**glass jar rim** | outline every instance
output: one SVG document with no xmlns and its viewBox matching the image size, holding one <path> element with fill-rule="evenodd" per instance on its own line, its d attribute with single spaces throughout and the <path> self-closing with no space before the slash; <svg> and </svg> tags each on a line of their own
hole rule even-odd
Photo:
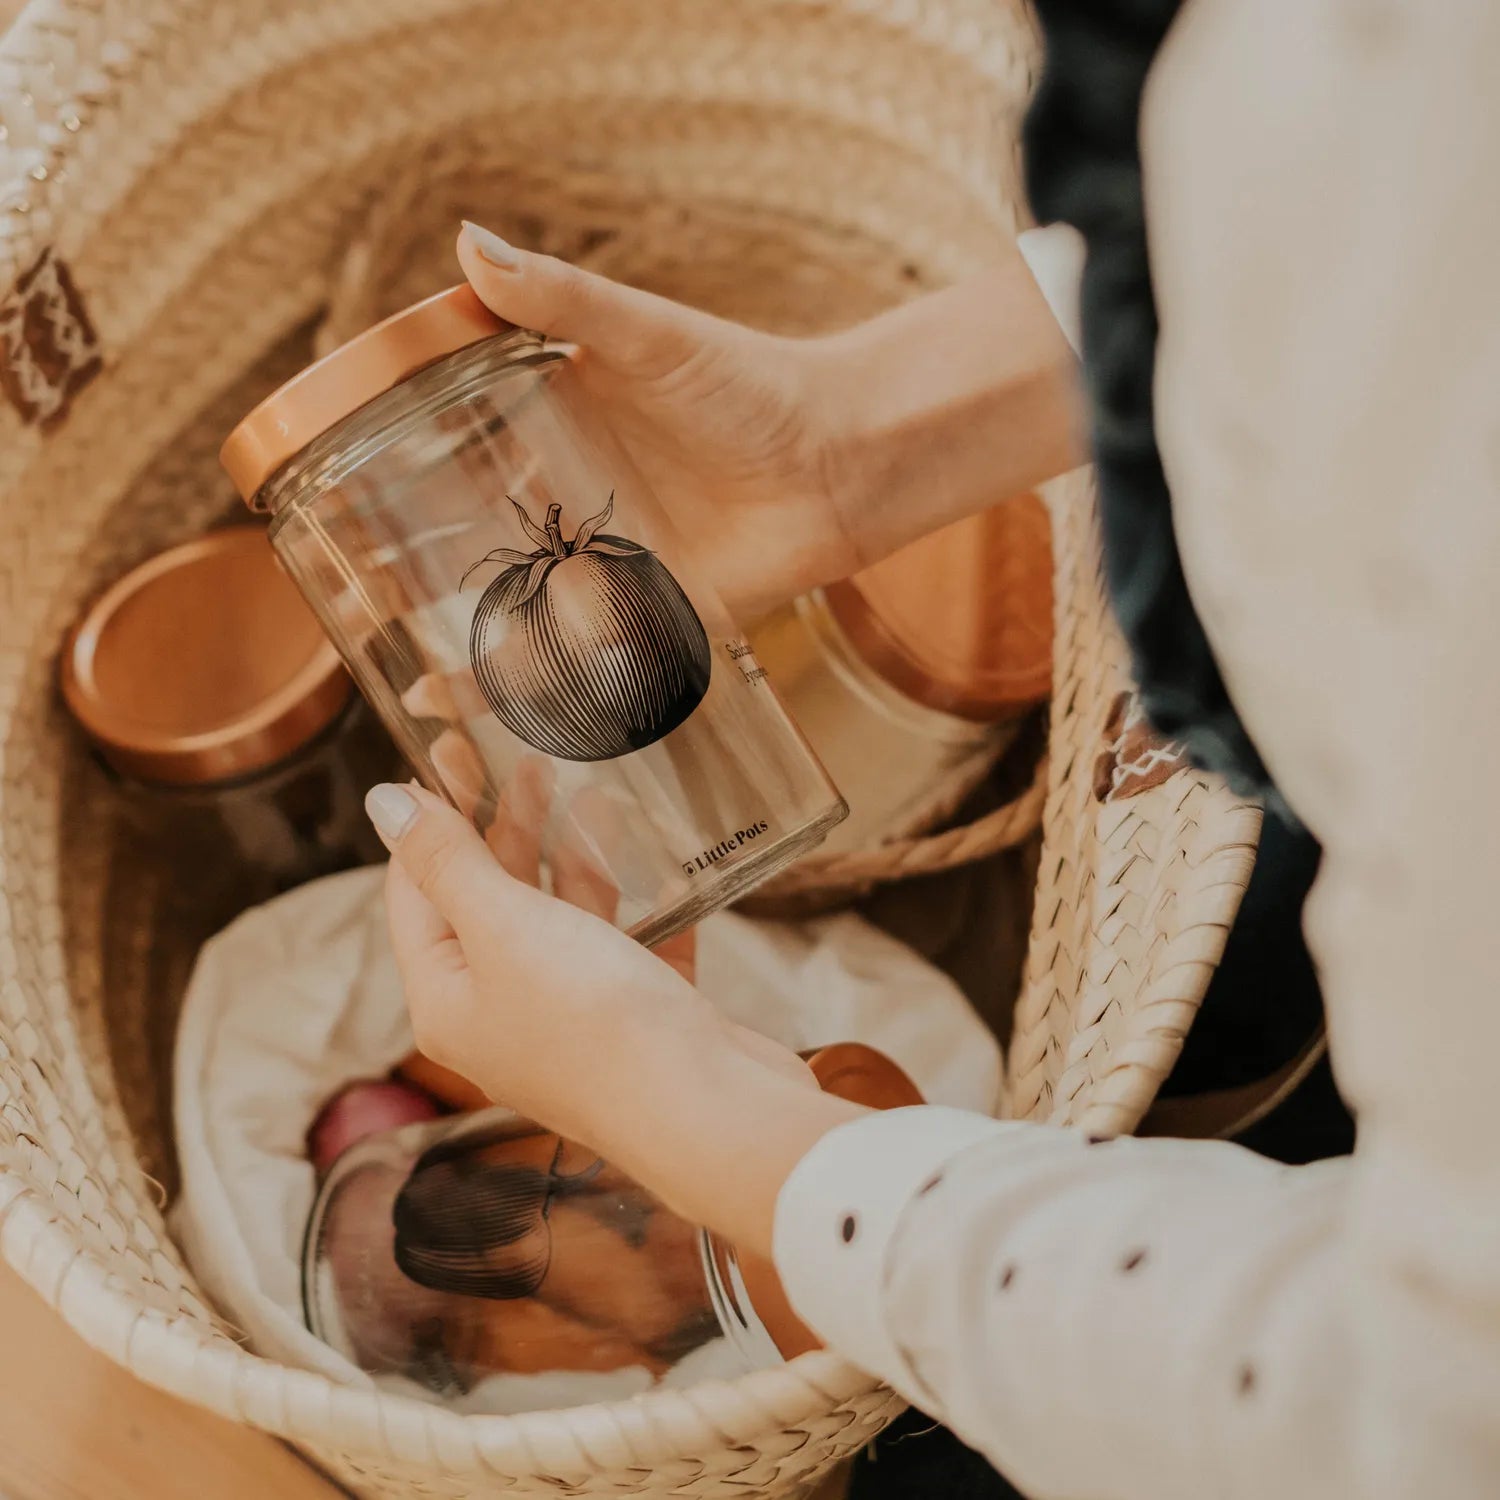
<svg viewBox="0 0 1500 1500">
<path fill-rule="evenodd" d="M 503 401 L 497 393 L 500 378 L 531 373 L 550 375 L 554 367 L 568 363 L 575 346 L 552 342 L 524 330 L 512 330 L 455 351 L 428 364 L 341 419 L 296 452 L 265 480 L 251 506 L 269 517 L 268 534 L 274 543 L 286 521 L 320 496 L 344 485 L 380 453 L 402 444 L 449 409 L 462 405 L 482 394 L 502 407 L 507 421 L 519 402 L 535 396 L 539 387 L 532 381 Z"/>
</svg>

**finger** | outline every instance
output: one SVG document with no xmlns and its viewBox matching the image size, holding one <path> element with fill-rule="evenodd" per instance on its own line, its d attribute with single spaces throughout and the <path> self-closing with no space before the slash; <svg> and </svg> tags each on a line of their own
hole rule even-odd
<svg viewBox="0 0 1500 1500">
<path fill-rule="evenodd" d="M 468 923 L 485 923 L 506 905 L 505 898 L 514 888 L 473 826 L 462 814 L 430 793 L 415 787 L 384 783 L 372 788 L 366 799 L 366 809 L 380 837 L 410 881 L 455 932 L 461 935 Z"/>
<path fill-rule="evenodd" d="M 614 923 L 620 895 L 615 884 L 594 859 L 588 850 L 574 843 L 564 842 L 555 850 L 552 862 L 553 890 L 558 898 L 608 922 Z"/>
<path fill-rule="evenodd" d="M 617 820 L 613 804 L 595 788 L 586 788 L 569 802 L 567 820 L 552 856 L 553 891 L 560 899 L 613 923 L 616 917 L 620 894 L 618 885 L 610 872 L 606 856 L 602 851 Z"/>
<path fill-rule="evenodd" d="M 688 928 L 652 947 L 653 953 L 690 983 L 696 983 L 696 929 Z"/>
<path fill-rule="evenodd" d="M 471 822 L 482 828 L 486 827 L 495 812 L 484 760 L 469 736 L 462 729 L 450 728 L 441 732 L 429 747 L 429 757 L 443 788 L 459 812 Z"/>
<path fill-rule="evenodd" d="M 556 258 L 515 248 L 493 232 L 466 222 L 458 240 L 458 260 L 475 291 L 490 309 L 511 323 L 578 344 L 603 363 L 646 379 L 665 374 L 682 364 L 703 342 L 702 325 L 706 317 L 679 304 L 592 274 Z"/>
<path fill-rule="evenodd" d="M 487 835 L 487 842 L 500 863 L 511 876 L 531 886 L 540 886 L 543 836 L 552 804 L 556 780 L 555 769 L 550 761 L 541 756 L 529 756 L 522 760 L 500 794 L 495 819 Z"/>
<path fill-rule="evenodd" d="M 451 986 L 467 978 L 467 962 L 452 925 L 420 891 L 400 863 L 393 859 L 387 871 L 386 894 L 387 918 L 395 960 L 410 1002 L 418 1004 L 442 1003 Z"/>
<path fill-rule="evenodd" d="M 436 907 L 423 896 L 399 862 L 393 859 L 387 868 L 386 881 L 387 910 L 394 945 L 414 956 L 433 950 L 456 936 L 453 927 Z"/>
<path fill-rule="evenodd" d="M 410 715 L 420 718 L 435 718 L 454 723 L 485 717 L 490 712 L 472 672 L 441 673 L 429 672 L 418 678 L 402 695 L 402 705 Z"/>
<path fill-rule="evenodd" d="M 492 1102 L 484 1091 L 462 1074 L 431 1059 L 419 1051 L 413 1051 L 396 1068 L 397 1076 L 453 1109 L 462 1112 L 471 1112 L 487 1108 Z"/>
<path fill-rule="evenodd" d="M 595 785 L 582 788 L 570 796 L 560 822 L 563 828 L 558 840 L 569 839 L 587 854 L 597 870 L 607 872 L 618 895 L 630 891 L 654 893 L 660 886 L 660 873 L 645 850 L 652 848 L 658 832 L 644 815 L 641 805 L 625 805 L 619 798 Z"/>
</svg>

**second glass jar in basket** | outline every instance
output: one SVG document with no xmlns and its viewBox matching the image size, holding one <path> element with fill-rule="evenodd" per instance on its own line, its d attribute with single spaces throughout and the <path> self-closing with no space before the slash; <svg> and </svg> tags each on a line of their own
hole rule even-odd
<svg viewBox="0 0 1500 1500">
<path fill-rule="evenodd" d="M 723 905 L 819 842 L 847 811 L 712 588 L 694 573 L 687 548 L 578 383 L 566 353 L 497 320 L 465 286 L 426 300 L 351 341 L 268 398 L 231 434 L 222 459 L 252 507 L 270 511 L 272 544 L 421 778 L 474 820 L 504 860 L 509 849 L 546 870 L 565 860 L 595 875 L 599 912 L 650 944 Z"/>
</svg>

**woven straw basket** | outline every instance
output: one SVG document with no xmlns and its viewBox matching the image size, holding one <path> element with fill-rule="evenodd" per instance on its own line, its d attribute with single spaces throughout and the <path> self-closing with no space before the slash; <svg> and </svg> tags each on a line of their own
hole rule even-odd
<svg viewBox="0 0 1500 1500">
<path fill-rule="evenodd" d="M 397 175 L 425 162 L 456 186 L 470 215 L 645 285 L 763 325 L 804 332 L 847 321 L 975 269 L 1016 226 L 1015 128 L 1030 84 L 1034 39 L 1021 7 L 990 0 L 378 0 L 34 0 L 0 46 L 0 990 L 0 1251 L 89 1341 L 148 1382 L 295 1442 L 360 1495 L 800 1496 L 895 1413 L 897 1399 L 829 1353 L 731 1381 L 561 1412 L 485 1419 L 340 1385 L 254 1357 L 204 1304 L 163 1225 L 161 1185 L 172 1176 L 162 1080 L 186 953 L 170 875 L 139 863 L 112 817 L 106 791 L 65 724 L 51 687 L 60 637 L 84 600 L 142 556 L 233 511 L 213 455 L 231 421 L 308 356 L 318 316 L 336 292 L 348 236 Z M 1249 873 L 1259 816 L 1145 737 L 1129 715 L 1122 651 L 1103 604 L 1086 480 L 1054 487 L 1058 645 L 1043 849 L 1028 970 L 1009 1049 L 1008 1113 L 1110 1132 L 1133 1129 L 1179 1050 Z"/>
</svg>

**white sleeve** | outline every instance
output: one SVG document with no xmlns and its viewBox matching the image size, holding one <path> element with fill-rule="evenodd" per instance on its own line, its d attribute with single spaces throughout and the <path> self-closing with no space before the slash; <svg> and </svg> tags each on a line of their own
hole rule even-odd
<svg viewBox="0 0 1500 1500">
<path fill-rule="evenodd" d="M 1289 1169 L 1225 1143 L 1085 1139 L 1077 1133 L 920 1108 L 864 1118 L 830 1133 L 787 1181 L 776 1215 L 775 1259 L 794 1307 L 826 1341 L 947 1425 L 1036 1500 L 1385 1500 L 1491 1500 L 1500 1490 L 1500 1331 L 1495 1308 L 1461 1301 L 1458 1284 L 1430 1284 L 1417 1268 L 1383 1263 L 1362 1216 L 1406 1210 L 1465 1243 L 1495 1217 L 1493 1203 L 1455 1204 L 1445 1184 L 1366 1159 Z"/>
<path fill-rule="evenodd" d="M 1028 1495 L 1074 1497 L 1332 1496 L 1364 1494 L 1330 1458 L 1344 1443 L 1328 1425 L 1337 1384 L 1352 1374 L 1340 1325 L 1347 1274 L 1339 1253 L 1349 1168 L 1346 1162 L 1293 1170 L 1219 1143 L 1091 1141 L 1076 1133 L 939 1111 L 907 1110 L 863 1119 L 835 1130 L 808 1155 L 783 1189 L 776 1222 L 776 1261 L 794 1306 L 831 1346 L 889 1383 L 980 1451 Z"/>
<path fill-rule="evenodd" d="M 1058 223 L 1022 231 L 1016 243 L 1032 275 L 1075 354 L 1081 352 L 1081 286 L 1086 250 L 1082 236 L 1068 224 Z"/>
</svg>

